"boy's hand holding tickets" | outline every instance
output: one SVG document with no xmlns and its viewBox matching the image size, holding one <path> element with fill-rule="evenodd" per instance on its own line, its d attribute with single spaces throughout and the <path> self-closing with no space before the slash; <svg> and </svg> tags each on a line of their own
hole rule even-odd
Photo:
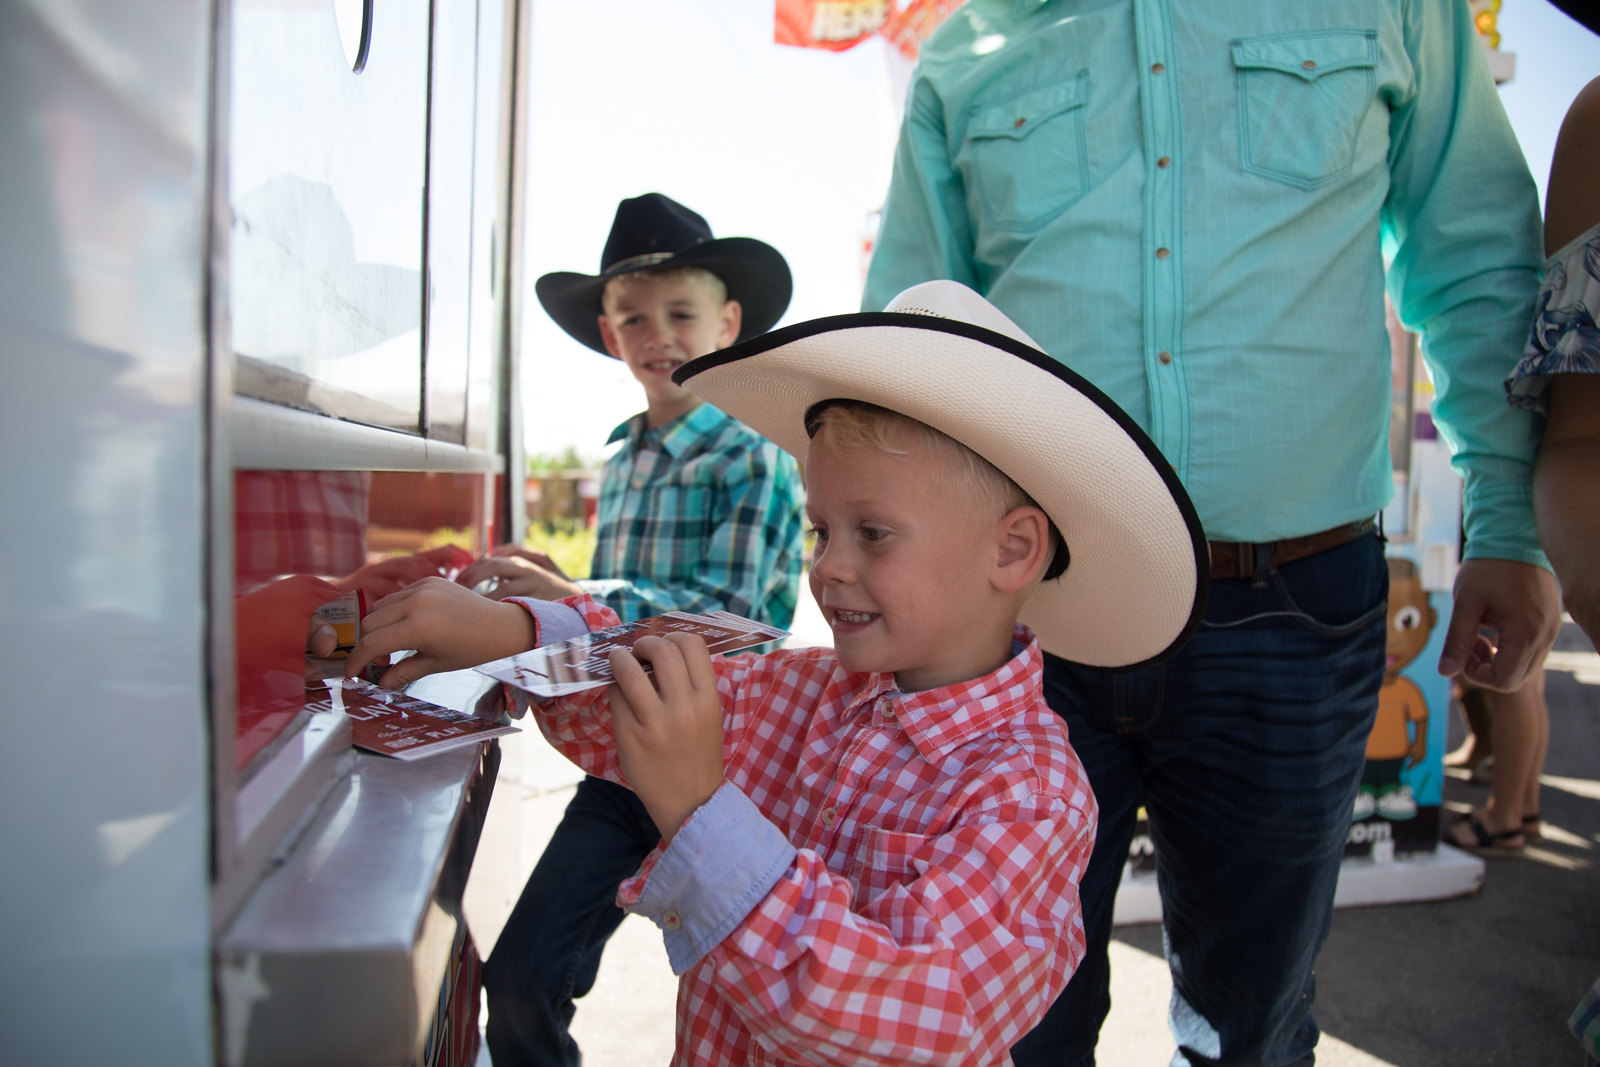
<svg viewBox="0 0 1600 1067">
<path fill-rule="evenodd" d="M 722 712 L 710 655 L 700 635 L 681 633 L 662 638 L 644 637 L 629 651 L 614 649 L 609 658 L 616 681 L 609 690 L 618 757 L 624 773 L 668 841 L 694 810 L 710 798 L 723 781 Z M 384 671 L 377 684 L 394 690 L 428 674 L 467 668 L 528 650 L 535 642 L 534 620 L 522 606 L 489 599 L 443 577 L 428 577 L 379 601 L 363 620 L 363 634 L 346 662 L 345 675 L 358 676 L 368 664 L 397 651 L 415 650 L 415 654 Z M 656 680 L 647 675 L 640 661 L 650 663 Z"/>
<path fill-rule="evenodd" d="M 377 681 L 384 688 L 397 689 L 428 674 L 463 669 L 529 649 L 536 640 L 533 618 L 519 604 L 490 600 L 446 578 L 434 576 L 423 579 L 377 602 L 363 620 L 363 635 L 347 659 L 345 676 L 358 676 L 367 665 L 391 653 L 416 649 L 416 654 L 389 668 Z"/>
<path fill-rule="evenodd" d="M 618 760 L 628 782 L 643 802 L 666 843 L 670 841 L 684 821 L 718 789 L 723 782 L 722 711 L 715 673 L 704 640 L 697 634 L 677 633 L 664 637 L 641 637 L 630 654 L 625 648 L 612 649 L 609 659 L 616 682 L 608 690 Z M 647 661 L 654 670 L 654 683 L 639 661 Z"/>
</svg>

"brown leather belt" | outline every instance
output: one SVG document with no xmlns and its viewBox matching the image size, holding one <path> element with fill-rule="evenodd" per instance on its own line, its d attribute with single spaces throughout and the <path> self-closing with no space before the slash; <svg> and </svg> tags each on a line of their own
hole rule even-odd
<svg viewBox="0 0 1600 1067">
<path fill-rule="evenodd" d="M 1211 563 L 1211 579 L 1216 580 L 1254 577 L 1259 549 L 1266 549 L 1266 569 L 1308 557 L 1354 540 L 1375 529 L 1375 519 L 1369 518 L 1317 533 L 1262 544 L 1208 541 Z"/>
</svg>

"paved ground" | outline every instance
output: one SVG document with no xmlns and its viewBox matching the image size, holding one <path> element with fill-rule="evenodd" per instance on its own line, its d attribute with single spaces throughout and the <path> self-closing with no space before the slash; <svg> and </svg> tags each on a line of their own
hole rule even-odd
<svg viewBox="0 0 1600 1067">
<path fill-rule="evenodd" d="M 1600 971 L 1600 658 L 1580 633 L 1569 623 L 1547 667 L 1552 727 L 1542 798 L 1547 837 L 1520 856 L 1488 859 L 1481 892 L 1447 901 L 1341 909 L 1319 962 L 1317 1016 L 1324 1031 L 1317 1059 L 1325 1067 L 1475 1067 L 1580 1066 L 1583 1056 L 1564 1025 L 1567 1014 Z M 526 732 L 507 740 L 501 774 L 467 897 L 468 918 L 485 955 L 570 795 L 578 775 L 534 733 Z M 580 1004 L 574 1029 L 592 1067 L 632 1067 L 667 1063 L 672 1048 L 673 982 L 655 928 L 630 916 L 606 952 L 597 989 Z M 1170 990 L 1157 925 L 1120 926 L 1113 944 L 1113 1011 L 1101 1038 L 1099 1061 L 1105 1067 L 1161 1067 L 1174 1051 L 1163 1020 Z M 1487 788 L 1456 777 L 1447 783 L 1446 804 L 1460 809 L 1481 802 Z"/>
</svg>

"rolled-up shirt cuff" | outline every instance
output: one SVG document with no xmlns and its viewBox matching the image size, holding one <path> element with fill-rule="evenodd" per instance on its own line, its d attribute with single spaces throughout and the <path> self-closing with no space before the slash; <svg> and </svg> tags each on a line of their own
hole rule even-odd
<svg viewBox="0 0 1600 1067">
<path fill-rule="evenodd" d="M 536 623 L 535 648 L 573 639 L 588 633 L 589 629 L 581 612 L 565 603 L 520 597 L 507 597 L 506 601 L 518 604 L 532 615 Z"/>
<path fill-rule="evenodd" d="M 720 943 L 756 906 L 792 866 L 797 851 L 780 831 L 737 786 L 725 782 L 680 828 L 649 871 L 642 887 L 625 883 L 618 898 L 625 910 L 648 918 L 663 930 L 664 942 L 673 973 L 681 975 Z"/>
<path fill-rule="evenodd" d="M 518 605 L 532 616 L 535 626 L 534 648 L 573 639 L 590 632 L 582 612 L 566 603 L 519 597 L 507 597 L 506 601 Z M 514 718 L 522 718 L 528 710 L 529 693 L 507 683 L 503 683 L 479 699 L 477 713 L 480 717 L 496 717 L 502 709 Z"/>
</svg>

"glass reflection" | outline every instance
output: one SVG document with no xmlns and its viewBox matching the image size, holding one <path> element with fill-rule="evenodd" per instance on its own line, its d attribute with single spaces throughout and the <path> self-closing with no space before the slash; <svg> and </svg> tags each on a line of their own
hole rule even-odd
<svg viewBox="0 0 1600 1067">
<path fill-rule="evenodd" d="M 229 200 L 231 209 L 229 295 L 238 392 L 265 400 L 413 433 L 421 433 L 423 208 L 429 4 L 390 3 L 366 22 L 367 58 L 359 74 L 352 70 L 333 5 L 240 4 L 233 11 L 229 129 Z"/>
<path fill-rule="evenodd" d="M 245 470 L 234 475 L 235 629 L 237 677 L 236 766 L 242 770 L 271 748 L 304 711 L 306 681 L 338 674 L 356 636 L 359 615 L 383 597 L 429 574 L 451 577 L 499 539 L 490 514 L 498 477 L 492 475 L 432 472 L 271 471 Z"/>
</svg>

